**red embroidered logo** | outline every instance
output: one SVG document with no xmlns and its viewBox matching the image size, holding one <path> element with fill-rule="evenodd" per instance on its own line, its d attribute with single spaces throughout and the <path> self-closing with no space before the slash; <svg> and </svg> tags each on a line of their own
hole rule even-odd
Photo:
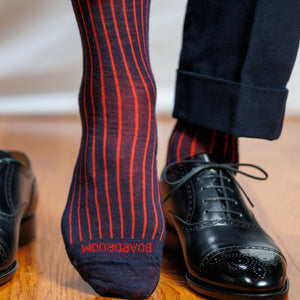
<svg viewBox="0 0 300 300">
<path fill-rule="evenodd" d="M 144 253 L 142 252 L 152 253 L 152 243 L 90 243 L 86 245 L 82 245 L 82 255 L 86 252 L 114 252 L 133 253 L 137 252 Z"/>
</svg>

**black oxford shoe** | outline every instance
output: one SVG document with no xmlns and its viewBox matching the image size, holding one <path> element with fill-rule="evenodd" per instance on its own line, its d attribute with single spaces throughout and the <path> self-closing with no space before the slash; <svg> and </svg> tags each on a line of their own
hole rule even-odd
<svg viewBox="0 0 300 300">
<path fill-rule="evenodd" d="M 17 269 L 18 265 L 15 258 L 18 245 L 24 245 L 33 239 L 35 234 L 34 228 L 35 212 L 37 201 L 37 196 L 34 176 L 28 159 L 24 154 L 17 152 L 13 152 L 7 153 L 0 150 L 0 285 L 4 284 L 13 277 Z"/>
<path fill-rule="evenodd" d="M 186 279 L 189 286 L 199 293 L 212 298 L 236 300 L 247 299 L 286 299 L 288 292 L 288 280 L 286 274 L 286 260 L 274 242 L 259 225 L 244 201 L 244 198 L 251 202 L 235 178 L 234 173 L 241 173 L 249 177 L 262 180 L 267 178 L 267 174 L 257 166 L 245 164 L 239 164 L 239 166 L 254 167 L 263 173 L 264 177 L 257 177 L 246 173 L 236 168 L 238 164 L 225 164 L 213 162 L 208 154 L 200 154 L 185 161 L 173 163 L 164 170 L 161 185 L 162 194 L 164 201 L 164 209 L 167 225 L 166 247 L 176 247 L 176 241 L 181 246 L 187 270 Z"/>
</svg>

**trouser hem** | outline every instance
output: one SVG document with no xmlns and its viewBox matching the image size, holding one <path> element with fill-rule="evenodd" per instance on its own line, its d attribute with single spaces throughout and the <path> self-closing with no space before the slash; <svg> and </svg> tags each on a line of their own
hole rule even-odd
<svg viewBox="0 0 300 300">
<path fill-rule="evenodd" d="M 277 139 L 280 135 L 282 128 L 288 91 L 287 89 L 270 89 L 262 87 L 251 86 L 241 83 L 234 82 L 200 74 L 178 70 L 176 87 L 175 104 L 173 116 L 189 123 L 206 127 L 215 130 L 230 134 L 237 137 L 248 137 L 268 139 L 270 140 Z"/>
</svg>

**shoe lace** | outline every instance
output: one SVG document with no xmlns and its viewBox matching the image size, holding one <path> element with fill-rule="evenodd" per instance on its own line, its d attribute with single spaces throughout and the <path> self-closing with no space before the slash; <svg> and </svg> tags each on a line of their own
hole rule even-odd
<svg viewBox="0 0 300 300">
<path fill-rule="evenodd" d="M 224 163 L 204 162 L 200 160 L 182 160 L 184 161 L 174 162 L 170 164 L 164 169 L 162 174 L 162 178 L 166 183 L 172 187 L 171 191 L 166 197 L 163 202 L 164 203 L 184 184 L 192 178 L 206 170 L 212 169 L 217 170 L 222 170 L 226 172 L 226 177 L 219 172 L 216 173 L 220 175 L 207 176 L 203 175 L 202 178 L 212 178 L 225 179 L 229 181 L 231 180 L 239 189 L 248 201 L 253 208 L 254 206 L 252 202 L 244 190 L 238 182 L 233 174 L 238 173 L 253 179 L 260 180 L 266 180 L 268 176 L 267 172 L 257 165 L 244 163 Z M 193 168 L 183 176 L 177 180 L 171 181 L 173 180 L 168 179 L 168 173 L 172 172 L 172 168 L 185 165 L 194 164 L 198 163 L 200 164 Z M 236 199 L 226 196 L 216 196 L 218 197 L 207 198 L 202 201 L 227 201 L 237 203 Z M 217 185 L 213 184 L 202 188 L 203 189 L 220 189 L 223 195 L 228 195 L 224 190 L 229 190 L 234 191 L 231 188 L 223 185 Z M 254 168 L 264 175 L 260 177 L 247 172 L 243 171 L 239 169 L 241 167 L 247 167 Z M 240 212 L 228 209 L 219 210 L 215 209 L 211 209 L 204 212 L 207 213 L 217 212 L 239 214 L 242 218 L 242 214 Z"/>
</svg>

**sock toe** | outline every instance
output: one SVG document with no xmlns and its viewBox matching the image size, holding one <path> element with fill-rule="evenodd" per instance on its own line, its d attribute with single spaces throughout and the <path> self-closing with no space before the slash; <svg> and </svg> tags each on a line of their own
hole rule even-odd
<svg viewBox="0 0 300 300">
<path fill-rule="evenodd" d="M 137 299 L 150 297 L 157 285 L 159 280 L 160 270 L 160 265 L 156 263 L 151 263 L 143 261 L 133 262 L 106 262 L 90 263 L 78 266 L 77 269 L 84 280 L 91 285 L 91 286 L 100 296 L 111 296 L 116 297 Z"/>
</svg>

